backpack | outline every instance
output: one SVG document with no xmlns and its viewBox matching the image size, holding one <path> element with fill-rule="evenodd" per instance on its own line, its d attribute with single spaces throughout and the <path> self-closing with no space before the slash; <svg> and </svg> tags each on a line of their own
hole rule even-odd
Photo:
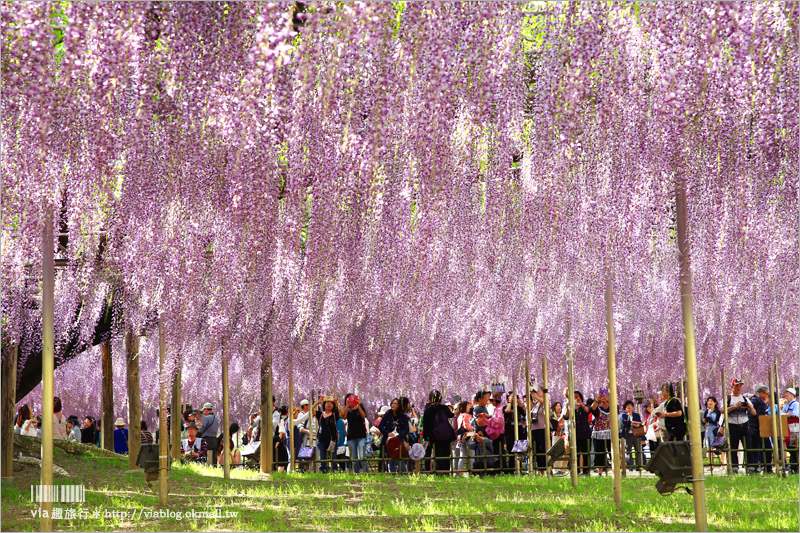
<svg viewBox="0 0 800 533">
<path fill-rule="evenodd" d="M 437 441 L 452 441 L 454 436 L 454 431 L 446 414 L 443 409 L 438 409 L 434 415 L 433 432 L 433 439 Z"/>
</svg>

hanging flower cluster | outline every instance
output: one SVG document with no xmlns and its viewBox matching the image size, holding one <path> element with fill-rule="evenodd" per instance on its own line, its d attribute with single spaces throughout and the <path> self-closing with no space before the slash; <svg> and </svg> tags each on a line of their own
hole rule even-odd
<svg viewBox="0 0 800 533">
<path fill-rule="evenodd" d="M 114 372 L 124 383 L 124 333 L 130 329 L 147 337 L 140 343 L 143 402 L 154 408 L 159 384 L 156 317 L 164 314 L 170 374 L 181 368 L 184 395 L 190 402 L 221 401 L 220 360 L 229 360 L 233 410 L 242 416 L 259 401 L 261 368 L 273 369 L 278 394 L 286 401 L 288 375 L 294 376 L 296 401 L 314 391 L 356 392 L 379 404 L 398 394 L 421 399 L 433 387 L 465 397 L 494 380 L 521 384 L 525 359 L 540 380 L 540 360 L 548 358 L 552 392 L 565 386 L 567 346 L 574 354 L 578 386 L 592 393 L 605 384 L 605 285 L 613 282 L 620 396 L 681 377 L 683 356 L 675 201 L 676 183 L 686 182 L 699 373 L 702 389 L 719 393 L 721 368 L 751 380 L 765 380 L 767 365 L 778 359 L 785 377 L 796 374 L 798 291 L 798 5 L 789 3 L 536 4 L 536 11 L 517 3 L 2 3 L 3 343 L 19 343 L 21 361 L 40 350 L 41 237 L 46 213 L 52 213 L 67 267 L 56 273 L 56 355 L 91 342 L 96 321 L 110 308 L 114 316 Z M 98 411 L 101 379 L 97 348 L 74 358 L 59 369 L 56 388 L 77 410 Z"/>
</svg>

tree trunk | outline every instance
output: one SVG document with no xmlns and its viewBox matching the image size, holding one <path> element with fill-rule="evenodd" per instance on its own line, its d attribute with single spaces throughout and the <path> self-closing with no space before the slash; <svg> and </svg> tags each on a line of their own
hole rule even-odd
<svg viewBox="0 0 800 533">
<path fill-rule="evenodd" d="M 114 441 L 113 435 L 114 427 L 113 375 L 112 370 L 112 363 L 111 342 L 108 340 L 102 343 L 102 399 L 103 405 L 101 425 L 101 434 L 102 440 L 101 445 L 105 450 L 113 451 L 114 447 L 113 445 Z"/>
<path fill-rule="evenodd" d="M 13 445 L 16 389 L 18 348 L 16 344 L 12 344 L 8 348 L 2 362 L 2 461 L 2 483 L 9 483 L 13 478 Z"/>
<path fill-rule="evenodd" d="M 271 359 L 266 362 L 262 363 L 261 372 L 261 434 L 260 465 L 262 473 L 272 473 L 273 446 L 272 407 L 272 388 Z"/>
<path fill-rule="evenodd" d="M 138 338 L 130 328 L 126 334 L 127 383 L 128 387 L 129 421 L 128 419 L 129 431 L 128 445 L 129 451 L 129 469 L 137 469 L 136 461 L 141 445 L 141 406 L 139 378 Z"/>
<path fill-rule="evenodd" d="M 172 384 L 172 397 L 170 419 L 170 439 L 171 445 L 170 454 L 173 460 L 180 460 L 180 444 L 182 425 L 181 396 L 181 364 L 179 360 Z"/>
</svg>

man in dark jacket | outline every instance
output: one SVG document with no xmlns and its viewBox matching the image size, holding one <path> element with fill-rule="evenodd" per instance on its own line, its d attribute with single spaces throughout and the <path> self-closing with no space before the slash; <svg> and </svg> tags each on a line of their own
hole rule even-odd
<svg viewBox="0 0 800 533">
<path fill-rule="evenodd" d="M 455 415 L 447 406 L 441 404 L 442 395 L 437 389 L 429 393 L 429 403 L 424 412 L 422 419 L 423 424 L 422 433 L 423 439 L 433 444 L 433 453 L 436 458 L 436 473 L 449 473 L 451 451 L 450 444 L 457 439 L 449 419 Z"/>
<path fill-rule="evenodd" d="M 751 397 L 750 401 L 755 410 L 755 414 L 748 412 L 749 438 L 747 442 L 749 462 L 748 474 L 756 474 L 760 468 L 764 468 L 767 473 L 772 473 L 772 444 L 769 438 L 761 438 L 759 426 L 759 416 L 769 414 L 770 410 L 769 403 L 769 388 L 763 384 L 756 388 L 756 395 Z"/>
</svg>

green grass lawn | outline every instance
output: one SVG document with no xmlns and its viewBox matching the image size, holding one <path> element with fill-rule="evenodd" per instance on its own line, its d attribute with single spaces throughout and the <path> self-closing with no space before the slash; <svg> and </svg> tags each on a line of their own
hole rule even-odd
<svg viewBox="0 0 800 533">
<path fill-rule="evenodd" d="M 579 490 L 573 490 L 568 477 L 550 480 L 540 477 L 435 478 L 428 476 L 273 474 L 270 479 L 260 479 L 257 471 L 234 471 L 231 480 L 223 480 L 221 470 L 198 465 L 175 465 L 170 473 L 169 510 L 176 512 L 207 511 L 238 511 L 237 518 L 148 518 L 147 511 L 159 512 L 158 497 L 147 485 L 142 474 L 126 474 L 127 459 L 71 455 L 56 448 L 54 462 L 72 474 L 73 478 L 56 478 L 58 484 L 85 484 L 86 504 L 54 504 L 54 508 L 88 511 L 88 518 L 54 520 L 55 530 L 100 531 L 193 531 L 197 530 L 252 531 L 380 531 L 384 530 L 469 531 L 694 531 L 693 498 L 684 492 L 662 497 L 654 489 L 655 479 L 632 475 L 623 480 L 623 510 L 614 509 L 610 478 L 580 478 Z M 799 531 L 797 476 L 779 480 L 773 476 L 706 476 L 709 530 L 744 531 Z M 39 467 L 16 465 L 14 483 L 2 487 L 2 531 L 39 530 L 38 519 L 31 517 L 30 485 L 39 483 Z M 128 516 L 104 517 L 103 511 L 127 511 Z"/>
</svg>

